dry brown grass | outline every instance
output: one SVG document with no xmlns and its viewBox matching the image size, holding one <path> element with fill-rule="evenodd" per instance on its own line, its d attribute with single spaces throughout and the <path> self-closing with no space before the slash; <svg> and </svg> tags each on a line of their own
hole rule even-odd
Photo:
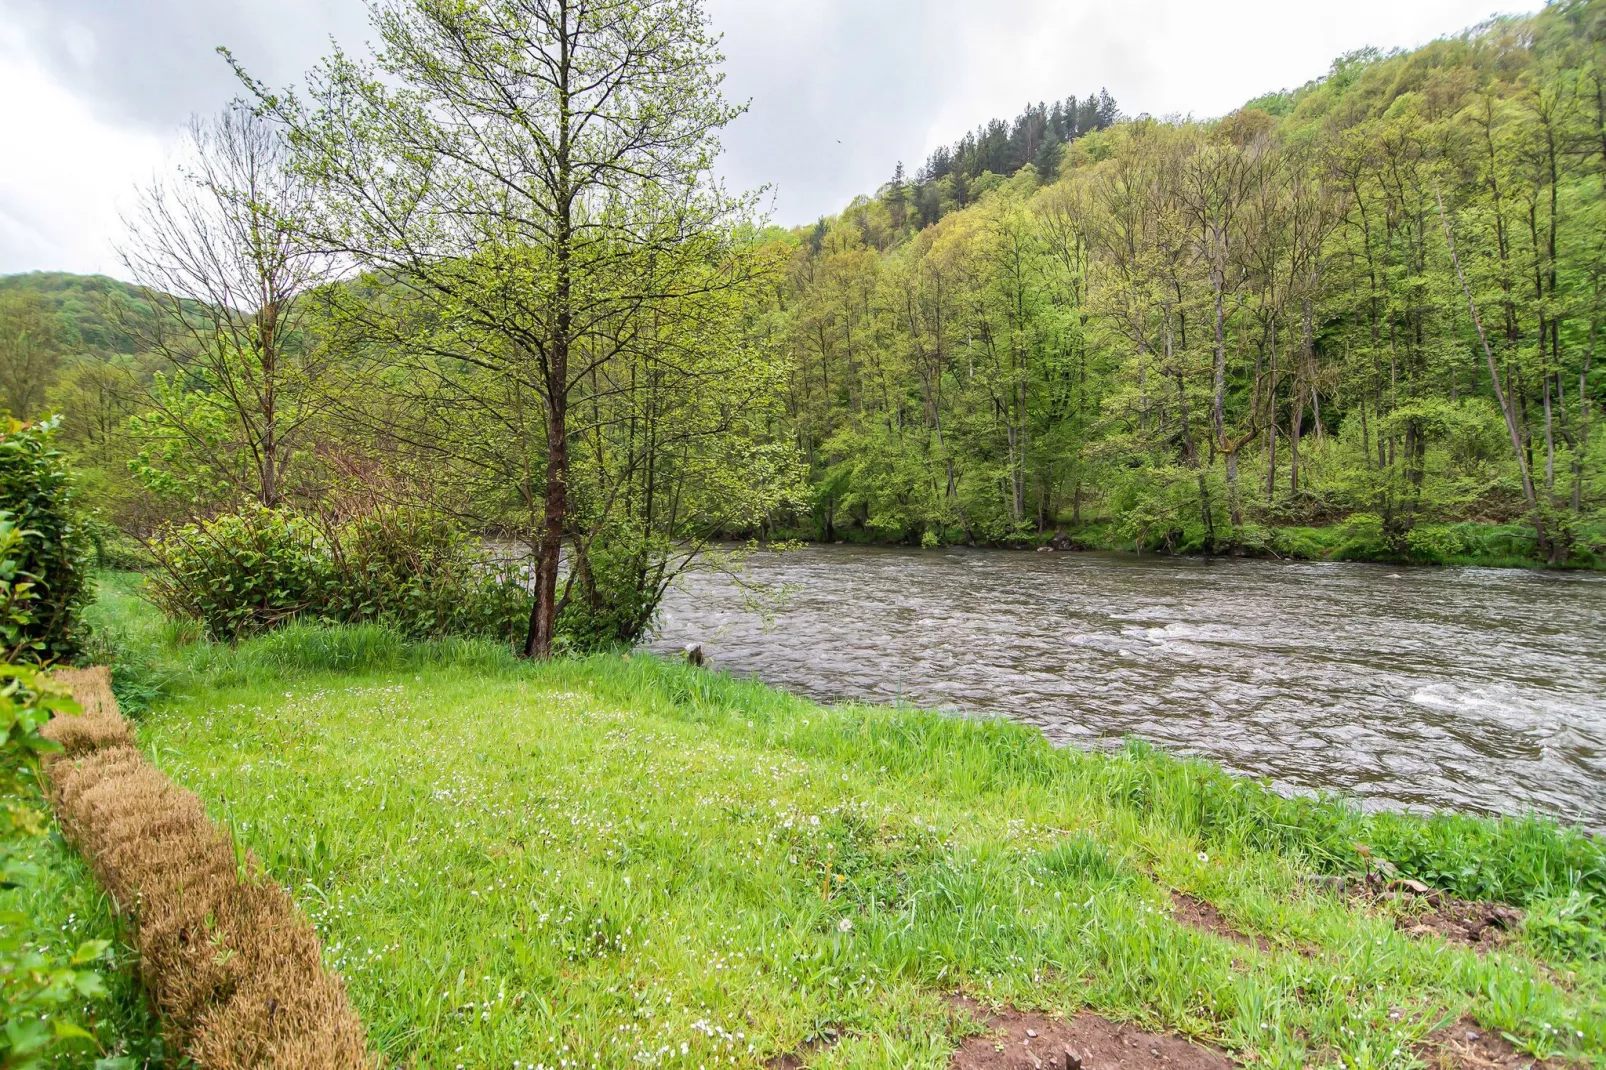
<svg viewBox="0 0 1606 1070">
<path fill-rule="evenodd" d="M 61 669 L 53 674 L 54 680 L 71 691 L 82 708 L 82 716 L 57 719 L 45 728 L 44 734 L 64 747 L 67 755 L 74 756 L 109 747 L 134 745 L 134 739 L 126 721 L 122 718 L 111 690 L 109 669 L 102 667 L 87 669 Z"/>
<path fill-rule="evenodd" d="M 180 788 L 144 760 L 117 708 L 106 669 L 58 672 L 84 708 L 84 716 L 56 719 L 44 731 L 67 750 L 47 763 L 51 798 L 65 835 L 83 852 L 106 889 L 131 919 L 141 955 L 141 975 L 174 1040 L 204 1069 L 225 1070 L 268 1067 L 298 1070 L 355 1070 L 376 1063 L 366 1052 L 361 1025 L 339 980 L 322 969 L 320 941 L 283 889 L 262 873 L 259 864 L 208 818 L 197 796 Z"/>
</svg>

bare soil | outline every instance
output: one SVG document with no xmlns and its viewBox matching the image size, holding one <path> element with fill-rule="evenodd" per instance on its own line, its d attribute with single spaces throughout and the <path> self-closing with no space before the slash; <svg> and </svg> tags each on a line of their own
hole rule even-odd
<svg viewBox="0 0 1606 1070">
<path fill-rule="evenodd" d="M 1215 906 L 1206 901 L 1185 893 L 1172 891 L 1173 917 L 1178 923 L 1196 930 L 1212 933 L 1228 940 L 1265 951 L 1272 950 L 1272 943 L 1262 936 L 1246 934 L 1229 923 Z"/>
<path fill-rule="evenodd" d="M 968 1038 L 952 1061 L 949 1070 L 1126 1070 L 1130 1068 L 1166 1068 L 1170 1070 L 1228 1070 L 1235 1065 L 1222 1053 L 1174 1036 L 1156 1035 L 1085 1012 L 1070 1019 L 1056 1019 L 1006 1008 L 983 1017 L 989 1029 L 985 1035 Z M 975 1012 L 976 1005 L 967 1000 L 961 1004 Z"/>
<path fill-rule="evenodd" d="M 1393 915 L 1397 930 L 1419 937 L 1437 935 L 1452 944 L 1486 950 L 1499 946 L 1522 922 L 1522 911 L 1505 904 L 1463 900 L 1413 880 L 1386 880 L 1373 873 L 1362 876 L 1308 878 L 1314 883 L 1357 901 L 1386 907 Z"/>
<path fill-rule="evenodd" d="M 1504 904 L 1461 900 L 1436 891 L 1424 893 L 1407 892 L 1406 909 L 1395 916 L 1396 929 L 1414 936 L 1436 935 L 1453 944 L 1488 950 L 1497 946 L 1521 924 L 1522 912 Z"/>
<path fill-rule="evenodd" d="M 1431 1070 L 1561 1070 L 1578 1064 L 1535 1059 L 1518 1051 L 1498 1033 L 1486 1029 L 1470 1019 L 1463 1019 L 1457 1023 L 1436 1031 L 1417 1052 Z"/>
</svg>

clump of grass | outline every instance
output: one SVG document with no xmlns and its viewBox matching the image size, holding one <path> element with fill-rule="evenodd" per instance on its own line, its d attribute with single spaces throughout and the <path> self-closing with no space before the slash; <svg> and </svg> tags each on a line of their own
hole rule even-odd
<svg viewBox="0 0 1606 1070">
<path fill-rule="evenodd" d="M 92 1035 L 87 1051 L 58 1056 L 53 1066 L 101 1070 L 157 1070 L 188 1066 L 164 1044 L 156 1016 L 150 1011 L 137 976 L 138 955 L 118 921 L 112 901 L 92 877 L 83 861 L 57 834 L 41 838 L 25 861 L 31 867 L 30 878 L 13 889 L 0 889 L 0 913 L 15 914 L 7 923 L 24 926 L 19 935 L 33 949 L 54 961 L 68 961 L 84 944 L 104 944 L 107 952 L 94 964 L 105 983 L 105 995 L 84 999 L 75 1009 L 75 1021 Z"/>
</svg>

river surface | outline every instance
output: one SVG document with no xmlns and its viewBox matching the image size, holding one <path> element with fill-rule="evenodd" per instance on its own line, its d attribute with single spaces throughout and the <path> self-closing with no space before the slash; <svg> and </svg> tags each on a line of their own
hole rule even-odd
<svg viewBox="0 0 1606 1070">
<path fill-rule="evenodd" d="M 1122 555 L 821 546 L 749 559 L 749 579 L 796 589 L 768 621 L 751 611 L 730 578 L 709 572 L 687 576 L 666 601 L 655 649 L 669 651 L 700 642 L 716 667 L 825 700 L 869 700 L 1001 715 L 1040 727 L 1056 743 L 1099 748 L 1136 735 L 1176 753 L 1207 757 L 1237 772 L 1271 779 L 1281 791 L 1341 791 L 1369 805 L 1520 813 L 1535 811 L 1606 829 L 1606 576 L 1501 570 L 1449 570 Z"/>
</svg>

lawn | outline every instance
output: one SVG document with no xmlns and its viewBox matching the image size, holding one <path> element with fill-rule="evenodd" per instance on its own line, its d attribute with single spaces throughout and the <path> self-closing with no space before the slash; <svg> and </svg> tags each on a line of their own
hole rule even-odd
<svg viewBox="0 0 1606 1070">
<path fill-rule="evenodd" d="M 327 963 L 344 976 L 374 1048 L 396 1067 L 758 1066 L 787 1053 L 820 1067 L 945 1067 L 960 1038 L 982 1027 L 953 997 L 1067 1014 L 1082 1008 L 1218 1046 L 1251 1065 L 1412 1066 L 1427 1034 L 1466 1016 L 1540 1054 L 1562 1052 L 1606 1066 L 1606 984 L 1590 895 L 1606 883 L 1601 844 L 1541 823 L 1364 816 L 1330 801 L 1295 800 L 1135 745 L 1112 755 L 1054 749 L 1028 728 L 901 709 L 825 708 L 759 686 L 645 657 L 605 657 L 532 666 L 478 644 L 407 644 L 379 630 L 292 628 L 232 649 L 190 642 L 158 623 L 125 576 L 104 582 L 97 617 L 105 645 L 127 659 L 119 678 L 148 756 L 207 805 L 293 894 L 325 939 Z M 1394 916 L 1412 905 L 1359 902 L 1310 877 L 1364 866 L 1360 843 L 1411 875 L 1527 906 L 1531 922 L 1495 950 L 1472 950 L 1399 930 Z M 1248 941 L 1176 920 L 1173 892 L 1205 899 Z"/>
</svg>

